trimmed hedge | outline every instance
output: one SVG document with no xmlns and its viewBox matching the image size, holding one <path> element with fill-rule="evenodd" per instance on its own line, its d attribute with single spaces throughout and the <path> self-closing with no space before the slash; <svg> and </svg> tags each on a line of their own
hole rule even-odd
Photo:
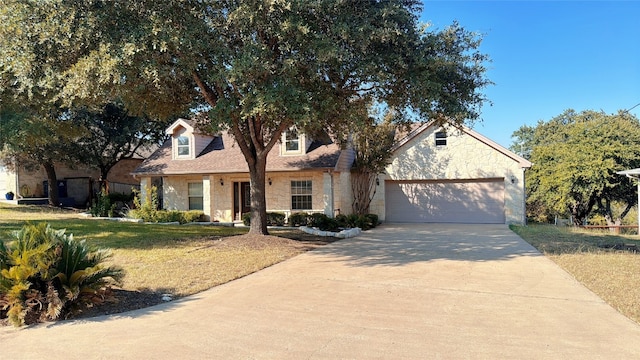
<svg viewBox="0 0 640 360">
<path fill-rule="evenodd" d="M 267 212 L 267 226 L 284 226 L 285 222 L 286 214 L 279 212 Z M 251 213 L 246 213 L 241 216 L 244 226 L 250 226 L 251 217 Z"/>
<path fill-rule="evenodd" d="M 324 231 L 336 231 L 342 229 L 358 227 L 363 230 L 374 228 L 379 224 L 379 219 L 376 214 L 356 215 L 357 214 L 345 215 L 339 215 L 334 218 L 331 218 L 324 214 L 320 213 L 316 213 L 310 214 L 302 212 L 295 213 L 292 213 L 289 218 L 289 225 L 297 227 L 300 226 L 305 226 L 314 227 Z"/>
</svg>

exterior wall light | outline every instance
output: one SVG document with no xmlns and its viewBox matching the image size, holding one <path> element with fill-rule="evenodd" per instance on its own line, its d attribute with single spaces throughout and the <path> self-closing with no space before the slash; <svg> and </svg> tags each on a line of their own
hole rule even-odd
<svg viewBox="0 0 640 360">
<path fill-rule="evenodd" d="M 224 186 L 224 182 L 222 178 L 220 178 L 220 185 L 223 186 Z"/>
<path fill-rule="evenodd" d="M 272 183 L 272 179 L 270 178 L 268 178 L 268 183 L 271 187 Z"/>
</svg>

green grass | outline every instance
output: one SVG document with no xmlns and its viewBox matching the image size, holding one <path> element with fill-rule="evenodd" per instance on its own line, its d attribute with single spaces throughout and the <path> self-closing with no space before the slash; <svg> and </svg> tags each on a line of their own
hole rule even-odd
<svg viewBox="0 0 640 360">
<path fill-rule="evenodd" d="M 262 247 L 248 247 L 238 244 L 231 246 L 220 246 L 220 238 L 247 233 L 247 228 L 238 228 L 190 225 L 165 225 L 145 224 L 83 218 L 78 213 L 40 206 L 15 206 L 0 203 L 0 240 L 10 241 L 12 232 L 21 228 L 25 223 L 45 221 L 55 229 L 66 229 L 67 234 L 73 234 L 75 239 L 86 239 L 87 243 L 98 247 L 111 249 L 114 255 L 110 262 L 123 268 L 127 271 L 122 288 L 128 290 L 145 290 L 172 293 L 178 296 L 190 295 L 246 275 L 291 257 L 301 252 L 301 248 L 297 249 L 279 244 Z M 279 232 L 280 236 L 288 236 Z"/>
<path fill-rule="evenodd" d="M 634 244 L 640 247 L 640 238 L 636 235 L 618 235 L 610 233 L 606 230 L 587 230 L 568 227 L 559 227 L 548 225 L 532 225 L 528 226 L 511 226 L 512 230 L 556 263 L 580 282 L 620 312 L 640 324 L 640 253 L 612 249 L 610 246 L 616 244 Z"/>
</svg>

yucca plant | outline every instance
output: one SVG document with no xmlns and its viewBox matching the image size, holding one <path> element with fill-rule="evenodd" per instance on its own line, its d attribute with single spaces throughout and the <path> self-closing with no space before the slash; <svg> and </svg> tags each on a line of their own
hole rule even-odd
<svg viewBox="0 0 640 360">
<path fill-rule="evenodd" d="M 64 230 L 54 230 L 48 224 L 42 223 L 36 225 L 28 224 L 15 234 L 14 240 L 8 246 L 0 245 L 0 318 L 7 317 L 11 323 L 17 326 L 45 320 L 55 320 L 77 303 L 83 301 L 91 301 L 110 284 L 117 283 L 122 277 L 122 271 L 114 267 L 104 267 L 102 264 L 109 254 L 102 250 L 93 250 L 88 248 L 85 242 L 76 242 L 71 235 L 66 235 Z"/>
</svg>

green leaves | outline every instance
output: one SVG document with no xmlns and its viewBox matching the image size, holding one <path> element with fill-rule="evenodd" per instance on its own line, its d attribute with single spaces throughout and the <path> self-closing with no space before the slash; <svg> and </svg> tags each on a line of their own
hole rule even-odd
<svg viewBox="0 0 640 360">
<path fill-rule="evenodd" d="M 19 326 L 28 322 L 56 319 L 62 314 L 70 311 L 71 307 L 82 301 L 92 301 L 94 297 L 110 285 L 118 283 L 124 274 L 121 269 L 113 266 L 107 267 L 102 264 L 111 256 L 107 250 L 91 250 L 84 241 L 75 241 L 72 235 L 66 235 L 64 230 L 54 230 L 44 223 L 34 225 L 27 225 L 17 232 L 13 241 L 8 248 L 0 240 L 0 305 L 14 325 Z"/>
<path fill-rule="evenodd" d="M 610 115 L 601 112 L 587 111 L 579 113 L 569 110 L 545 123 L 540 123 L 533 129 L 521 129 L 517 136 L 527 142 L 525 146 L 531 149 L 531 161 L 535 164 L 528 173 L 528 182 L 529 202 L 543 204 L 551 215 L 570 213 L 580 222 L 585 221 L 595 207 L 616 201 L 621 201 L 632 207 L 637 201 L 635 191 L 628 179 L 615 173 L 618 171 L 640 167 L 640 149 L 636 146 L 640 140 L 640 126 L 637 119 L 626 113 Z M 608 213 L 609 218 L 613 218 L 613 214 Z"/>
</svg>

